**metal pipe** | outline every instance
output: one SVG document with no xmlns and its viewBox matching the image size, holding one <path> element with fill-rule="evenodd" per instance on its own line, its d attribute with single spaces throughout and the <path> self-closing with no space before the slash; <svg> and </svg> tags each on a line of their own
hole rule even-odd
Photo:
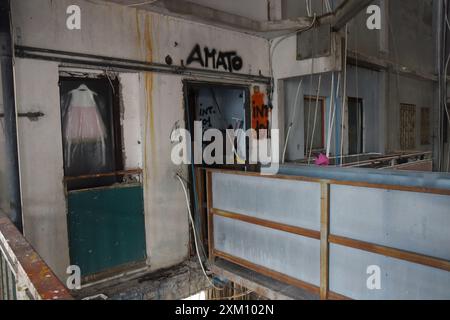
<svg viewBox="0 0 450 320">
<path fill-rule="evenodd" d="M 237 73 L 218 71 L 181 66 L 169 65 L 158 63 L 140 61 L 120 58 L 116 58 L 96 55 L 71 52 L 32 47 L 20 46 L 15 46 L 16 56 L 23 58 L 52 61 L 82 66 L 90 66 L 104 68 L 110 70 L 125 71 L 135 71 L 150 72 L 181 75 L 202 77 L 211 78 L 228 79 L 236 81 L 242 81 L 255 83 L 270 84 L 270 78 L 260 75 L 250 75 Z"/>
<path fill-rule="evenodd" d="M 9 214 L 12 221 L 19 230 L 23 233 L 21 193 L 18 148 L 17 125 L 17 118 L 14 83 L 13 54 L 11 30 L 10 0 L 0 0 L 0 62 L 2 85 L 4 113 L 5 119 L 6 155 L 7 173 L 6 171 L 10 193 L 10 210 Z"/>
<path fill-rule="evenodd" d="M 443 124 L 442 117 L 443 95 L 443 55 L 444 57 L 443 46 L 444 40 L 443 35 L 444 15 L 443 0 L 434 0 L 433 3 L 435 15 L 433 20 L 434 22 L 436 47 L 435 48 L 436 73 L 439 75 L 436 87 L 436 99 L 437 107 L 435 110 L 435 114 L 434 118 L 437 124 L 436 130 L 434 133 L 435 138 L 433 145 L 433 167 L 435 171 L 441 171 L 442 167 L 443 145 Z"/>
</svg>

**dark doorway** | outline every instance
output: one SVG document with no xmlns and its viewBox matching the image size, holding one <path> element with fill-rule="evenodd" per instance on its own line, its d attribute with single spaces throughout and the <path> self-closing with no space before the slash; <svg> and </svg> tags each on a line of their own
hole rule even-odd
<svg viewBox="0 0 450 320">
<path fill-rule="evenodd" d="M 348 123 L 349 145 L 349 154 L 351 155 L 362 154 L 364 151 L 364 121 L 363 100 L 358 98 L 348 98 Z"/>
<path fill-rule="evenodd" d="M 199 120 L 202 124 L 202 133 L 209 129 L 216 129 L 222 131 L 222 137 L 226 137 L 226 129 L 241 129 L 245 131 L 251 127 L 250 92 L 249 87 L 245 86 L 191 81 L 186 81 L 184 85 L 186 113 L 186 125 L 191 135 L 192 142 L 194 142 L 194 122 Z M 247 162 L 239 163 L 238 158 L 243 155 L 248 159 L 248 139 L 244 137 L 244 149 L 238 145 L 242 139 L 237 138 L 234 143 L 237 155 L 234 165 L 226 165 L 225 159 L 223 159 L 223 164 L 194 164 L 193 160 L 189 170 L 190 191 L 191 201 L 193 209 L 195 223 L 198 233 L 200 239 L 206 248 L 208 242 L 207 213 L 207 200 L 205 196 L 207 191 L 206 176 L 206 169 L 213 168 L 224 168 L 238 170 L 248 170 Z M 194 157 L 194 151 L 192 147 L 190 158 L 192 161 Z M 202 144 L 202 151 L 210 143 L 210 142 Z"/>
<path fill-rule="evenodd" d="M 222 132 L 223 142 L 226 143 L 225 139 L 227 138 L 226 129 L 241 130 L 245 131 L 251 127 L 249 88 L 244 86 L 205 83 L 201 82 L 185 82 L 185 90 L 187 110 L 186 116 L 188 128 L 191 134 L 192 141 L 194 141 L 194 121 L 202 122 L 202 133 L 209 129 L 216 129 Z M 237 136 L 234 142 L 236 150 L 235 158 L 247 159 L 247 149 L 248 144 Z M 246 164 L 236 159 L 235 165 L 228 165 L 225 167 L 238 169 Z M 226 163 L 226 159 L 223 159 L 223 164 L 213 164 L 207 165 L 204 163 L 199 166 L 212 167 L 223 167 Z M 211 142 L 203 143 L 204 148 Z"/>
</svg>

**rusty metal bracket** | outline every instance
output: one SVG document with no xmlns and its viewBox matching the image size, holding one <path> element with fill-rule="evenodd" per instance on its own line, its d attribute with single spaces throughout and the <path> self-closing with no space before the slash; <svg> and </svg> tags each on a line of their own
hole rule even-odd
<svg viewBox="0 0 450 320">
<path fill-rule="evenodd" d="M 31 121 L 38 121 L 41 117 L 45 116 L 45 114 L 41 112 L 28 112 L 26 113 L 18 113 L 17 115 L 18 117 L 27 118 Z M 5 117 L 4 113 L 0 113 L 0 118 L 4 118 Z"/>
</svg>

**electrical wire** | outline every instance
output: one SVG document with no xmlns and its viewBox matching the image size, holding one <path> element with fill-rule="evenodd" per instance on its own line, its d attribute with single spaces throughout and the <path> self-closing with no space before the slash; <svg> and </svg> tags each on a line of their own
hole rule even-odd
<svg viewBox="0 0 450 320">
<path fill-rule="evenodd" d="M 326 151 L 326 155 L 329 159 L 331 146 L 332 130 L 334 123 L 334 121 L 336 106 L 334 102 L 334 96 L 335 98 L 334 91 L 334 77 L 335 79 L 334 72 L 332 74 L 331 84 L 330 103 L 330 114 L 328 122 L 327 146 Z"/>
<path fill-rule="evenodd" d="M 289 33 L 283 36 L 276 41 L 275 44 L 272 43 L 273 39 L 269 41 L 270 46 L 269 47 L 269 67 L 271 82 L 271 90 L 269 100 L 269 104 L 272 104 L 272 100 L 274 91 L 274 80 L 273 61 L 273 57 L 276 49 L 281 42 L 290 37 L 299 33 L 307 31 L 314 27 L 317 21 L 317 15 L 316 17 L 315 13 L 312 21 L 310 25 L 304 28 L 299 29 Z"/>
<path fill-rule="evenodd" d="M 213 88 L 210 88 L 213 100 L 216 105 L 223 124 L 224 124 L 225 130 L 226 135 L 232 147 L 232 153 L 233 151 L 235 157 L 238 164 L 245 164 L 247 160 L 242 159 L 238 153 L 234 145 L 234 141 L 233 137 L 231 137 L 227 129 L 227 123 L 224 116 L 223 115 L 219 104 L 214 90 Z"/>
<path fill-rule="evenodd" d="M 341 116 L 341 134 L 340 155 L 340 165 L 343 166 L 344 160 L 344 130 L 345 114 L 347 98 L 347 69 L 348 47 L 348 24 L 346 24 L 345 31 L 345 35 L 344 64 L 343 87 L 342 104 L 341 111 L 342 115 Z"/>
<path fill-rule="evenodd" d="M 319 75 L 317 92 L 316 103 L 314 121 L 312 135 L 310 144 L 310 148 L 308 156 L 308 164 L 310 164 L 310 161 L 312 153 L 314 139 L 315 135 L 315 131 L 316 127 L 317 117 L 319 105 L 319 98 L 320 94 L 321 84 L 322 75 Z"/>
<path fill-rule="evenodd" d="M 185 197 L 190 221 L 194 235 L 194 240 L 196 251 L 197 256 L 201 267 L 202 271 L 210 285 L 217 290 L 223 290 L 223 288 L 220 288 L 215 285 L 210 278 L 207 273 L 204 267 L 202 260 L 200 256 L 198 243 L 197 238 L 197 234 L 194 221 L 192 215 L 191 211 L 191 207 L 187 190 L 182 177 L 177 173 L 176 176 L 180 182 L 181 185 L 183 189 Z"/>
<path fill-rule="evenodd" d="M 449 31 L 450 31 L 450 23 L 448 17 L 448 1 L 446 0 L 445 3 L 445 22 Z M 445 70 L 444 77 L 446 85 L 448 81 L 447 75 L 448 77 L 448 68 L 450 60 L 450 52 L 447 59 L 447 60 L 445 64 Z M 450 144 L 448 144 L 447 149 L 447 166 L 446 171 L 449 172 L 450 168 Z M 448 110 L 448 103 L 446 98 L 444 102 L 445 111 L 447 115 L 448 126 L 450 127 L 450 114 Z"/>
<path fill-rule="evenodd" d="M 295 119 L 296 115 L 298 100 L 299 95 L 301 87 L 302 87 L 303 79 L 301 79 L 298 86 L 294 102 L 291 119 L 291 123 L 290 123 L 286 137 L 282 158 L 282 164 L 286 163 L 285 162 L 285 159 L 288 143 L 290 135 L 290 133 L 294 124 Z"/>
<path fill-rule="evenodd" d="M 143 5 L 155 3 L 155 2 L 159 0 L 148 0 L 150 1 L 146 1 L 138 3 L 131 4 L 125 5 L 128 7 L 132 7 L 141 6 Z"/>
<path fill-rule="evenodd" d="M 311 1 L 309 0 L 305 0 L 307 13 L 308 17 L 311 17 L 312 15 Z"/>
<path fill-rule="evenodd" d="M 309 90 L 312 90 L 313 84 L 314 75 L 315 57 L 315 52 L 317 40 L 317 33 L 315 33 L 313 38 L 312 47 L 311 64 L 310 81 Z M 308 99 L 308 112 L 306 124 L 306 128 L 305 147 L 305 156 L 307 156 L 309 143 L 310 133 L 310 129 L 311 107 L 312 99 Z"/>
<path fill-rule="evenodd" d="M 331 143 L 332 133 L 332 124 L 334 121 L 335 106 L 334 101 L 335 95 L 334 88 L 335 74 L 333 71 L 331 74 L 330 99 L 329 106 L 329 112 L 327 130 L 327 136 L 326 140 L 327 142 L 325 154 L 328 159 L 330 156 Z"/>
</svg>

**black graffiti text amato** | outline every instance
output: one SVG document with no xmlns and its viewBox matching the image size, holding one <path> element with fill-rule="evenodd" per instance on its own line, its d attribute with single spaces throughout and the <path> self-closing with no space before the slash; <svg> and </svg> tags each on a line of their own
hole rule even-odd
<svg viewBox="0 0 450 320">
<path fill-rule="evenodd" d="M 217 69 L 221 68 L 225 70 L 230 72 L 237 71 L 241 70 L 243 66 L 243 61 L 241 57 L 239 57 L 235 51 L 222 52 L 215 49 L 210 49 L 206 46 L 202 51 L 201 46 L 197 44 L 193 49 L 189 56 L 187 60 L 187 66 L 195 62 L 199 63 L 202 67 L 207 68 L 211 66 L 212 68 Z"/>
</svg>

